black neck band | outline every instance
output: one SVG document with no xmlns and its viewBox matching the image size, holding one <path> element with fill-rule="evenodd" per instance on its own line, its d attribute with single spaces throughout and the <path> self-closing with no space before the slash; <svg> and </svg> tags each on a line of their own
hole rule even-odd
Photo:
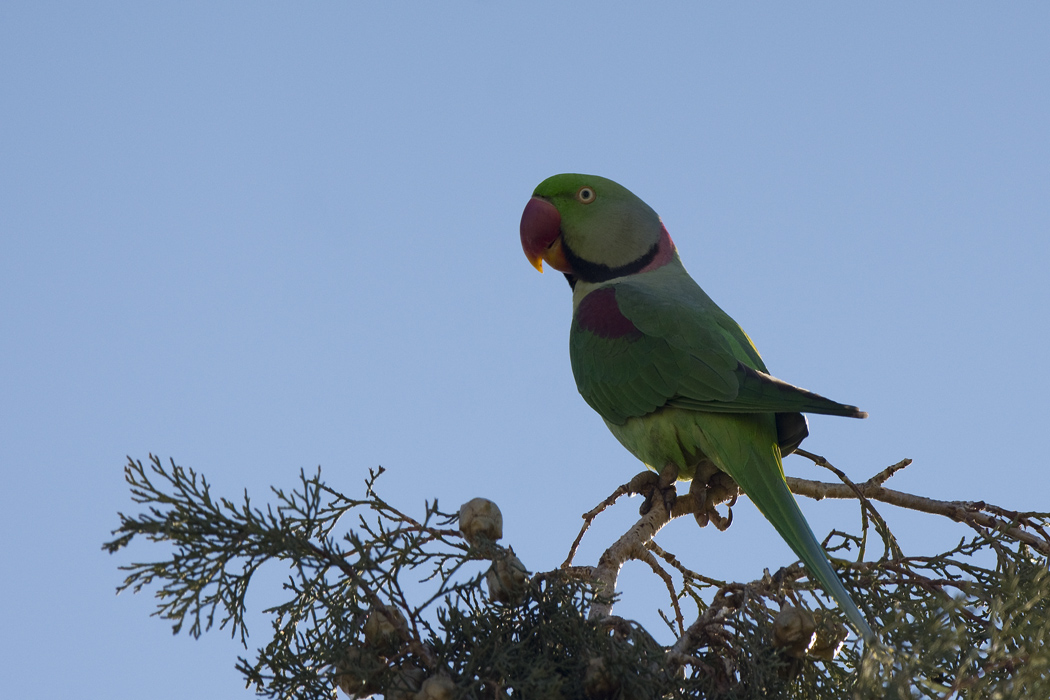
<svg viewBox="0 0 1050 700">
<path fill-rule="evenodd" d="M 659 241 L 652 246 L 646 253 L 637 259 L 624 265 L 614 268 L 602 264 L 590 262 L 576 255 L 562 239 L 562 249 L 566 259 L 570 265 L 575 277 L 586 282 L 599 283 L 618 277 L 633 274 L 640 271 L 655 259 L 659 248 Z"/>
</svg>

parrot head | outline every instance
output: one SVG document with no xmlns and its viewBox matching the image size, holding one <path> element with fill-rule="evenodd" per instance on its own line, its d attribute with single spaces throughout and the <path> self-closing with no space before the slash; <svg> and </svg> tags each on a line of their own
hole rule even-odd
<svg viewBox="0 0 1050 700">
<path fill-rule="evenodd" d="M 522 247 L 529 261 L 542 273 L 542 262 L 574 279 L 597 282 L 641 271 L 666 263 L 674 255 L 674 247 L 656 212 L 631 192 L 616 182 L 597 176 L 578 174 L 559 174 L 544 180 L 535 190 L 522 215 L 520 229 Z"/>
</svg>

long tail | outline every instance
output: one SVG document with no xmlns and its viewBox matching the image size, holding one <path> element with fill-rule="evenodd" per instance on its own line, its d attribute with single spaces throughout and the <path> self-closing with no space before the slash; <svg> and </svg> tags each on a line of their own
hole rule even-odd
<svg viewBox="0 0 1050 700">
<path fill-rule="evenodd" d="M 876 641 L 875 634 L 841 582 L 828 560 L 825 552 L 809 526 L 785 480 L 771 416 L 768 416 L 770 425 L 765 425 L 765 416 L 747 416 L 757 420 L 749 426 L 754 432 L 745 439 L 738 432 L 735 440 L 710 440 L 722 430 L 706 431 L 705 451 L 716 465 L 732 477 L 804 563 L 826 591 L 834 598 L 854 627 L 863 637 L 866 644 Z M 743 427 L 739 424 L 746 421 L 737 421 L 737 430 Z"/>
</svg>

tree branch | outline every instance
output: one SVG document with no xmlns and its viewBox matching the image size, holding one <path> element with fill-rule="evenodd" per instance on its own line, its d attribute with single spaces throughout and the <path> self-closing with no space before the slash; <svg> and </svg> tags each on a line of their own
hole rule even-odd
<svg viewBox="0 0 1050 700">
<path fill-rule="evenodd" d="M 1043 555 L 1050 555 L 1050 539 L 1032 533 L 1025 528 L 1037 529 L 1024 513 L 1006 510 L 983 502 L 943 501 L 887 488 L 881 485 L 894 474 L 910 464 L 912 460 L 902 460 L 877 474 L 868 480 L 859 484 L 831 483 L 786 476 L 789 487 L 793 493 L 818 500 L 826 498 L 839 499 L 849 499 L 861 497 L 916 511 L 944 516 L 977 529 L 982 527 L 1000 531 L 1010 537 L 1031 547 Z M 821 457 L 798 451 L 819 464 L 827 462 Z"/>
<path fill-rule="evenodd" d="M 661 498 L 654 498 L 650 510 L 635 523 L 631 528 L 603 553 L 593 571 L 597 592 L 603 596 L 611 599 L 615 591 L 618 574 L 623 564 L 630 559 L 645 559 L 647 552 L 644 546 L 672 519 Z M 593 620 L 599 620 L 611 614 L 612 603 L 598 602 L 590 609 L 589 618 Z"/>
</svg>

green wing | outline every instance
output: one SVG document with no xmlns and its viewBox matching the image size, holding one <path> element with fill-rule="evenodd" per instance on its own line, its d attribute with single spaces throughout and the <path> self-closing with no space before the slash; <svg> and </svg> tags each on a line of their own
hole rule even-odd
<svg viewBox="0 0 1050 700">
<path fill-rule="evenodd" d="M 670 264 L 656 271 L 623 279 L 593 290 L 577 306 L 570 334 L 570 356 L 579 391 L 590 405 L 607 420 L 620 426 L 630 417 L 643 416 L 665 405 L 699 411 L 721 413 L 781 413 L 804 412 L 861 417 L 866 415 L 855 407 L 835 402 L 770 376 L 753 344 L 741 328 L 710 299 L 679 265 Z M 611 312 L 622 315 L 618 325 L 606 318 Z M 587 302 L 597 292 L 604 298 L 601 304 Z M 614 300 L 615 308 L 609 309 L 609 297 Z"/>
</svg>

